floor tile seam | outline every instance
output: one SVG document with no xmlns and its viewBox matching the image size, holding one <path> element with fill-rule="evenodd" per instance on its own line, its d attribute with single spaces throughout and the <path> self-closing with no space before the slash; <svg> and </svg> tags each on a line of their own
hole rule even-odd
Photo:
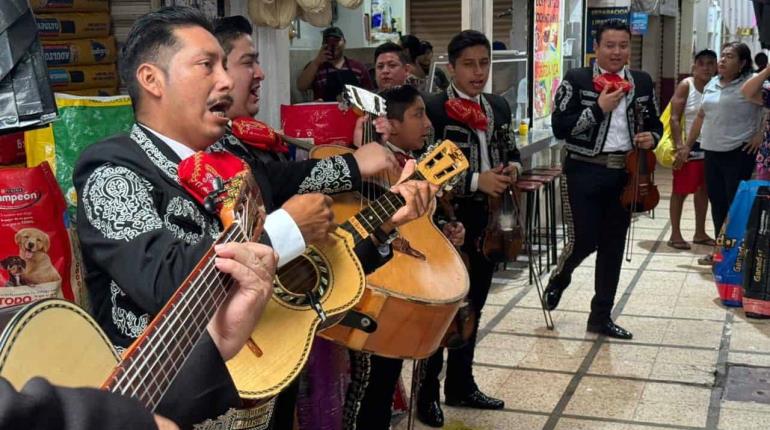
<svg viewBox="0 0 770 430">
<path fill-rule="evenodd" d="M 615 418 L 603 417 L 597 417 L 575 414 L 562 414 L 562 418 L 575 419 L 580 420 L 622 424 L 652 427 L 681 430 L 704 430 L 704 427 L 698 427 L 670 424 L 641 421 L 628 420 Z"/>
<path fill-rule="evenodd" d="M 684 317 L 671 316 L 663 317 L 665 316 L 652 315 L 630 314 L 623 313 L 621 316 L 644 318 L 652 319 L 671 320 L 693 321 L 722 322 L 723 319 L 719 320 L 715 319 L 704 318 Z M 524 305 L 517 304 L 515 308 L 535 310 L 539 310 L 542 308 L 536 306 Z M 588 314 L 591 312 L 580 310 L 567 309 L 563 310 L 560 310 L 560 312 L 571 313 L 584 314 Z"/>
<path fill-rule="evenodd" d="M 584 358 L 577 372 L 573 377 L 555 406 L 544 427 L 543 430 L 554 430 L 559 420 L 580 383 L 593 362 L 601 347 L 605 342 L 605 337 L 601 336 L 595 340 L 594 344 Z M 668 232 L 671 222 L 667 222 L 660 233 L 657 240 L 650 251 L 639 266 L 634 276 L 620 298 L 617 302 L 611 317 L 616 318 L 621 313 L 642 273 L 653 257 L 662 240 Z"/>
<path fill-rule="evenodd" d="M 702 351 L 715 351 L 717 348 L 693 345 L 692 346 L 686 345 L 662 343 L 643 342 L 615 340 L 607 340 L 605 344 L 613 344 L 630 345 L 650 347 L 661 347 L 679 349 L 690 349 Z M 595 342 L 597 339 L 589 339 L 574 337 L 567 337 L 551 336 L 527 333 L 521 333 L 505 332 L 497 330 L 491 330 L 489 334 L 495 334 L 511 336 L 530 337 L 541 339 L 555 339 L 573 341 Z M 761 355 L 770 355 L 769 351 Z M 729 351 L 733 353 L 737 351 Z"/>
<path fill-rule="evenodd" d="M 734 319 L 734 314 L 731 312 L 727 312 L 727 316 L 723 325 L 723 329 L 715 373 L 715 383 L 711 395 L 707 418 L 706 428 L 709 430 L 716 430 L 719 424 L 719 420 L 721 412 L 721 402 L 726 380 L 727 363 Z"/>
</svg>

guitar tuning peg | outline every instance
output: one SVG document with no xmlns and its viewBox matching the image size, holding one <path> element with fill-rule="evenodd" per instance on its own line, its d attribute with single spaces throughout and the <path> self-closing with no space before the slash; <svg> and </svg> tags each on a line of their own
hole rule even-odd
<svg viewBox="0 0 770 430">
<path fill-rule="evenodd" d="M 212 186 L 214 191 L 222 191 L 224 188 L 224 184 L 221 178 L 221 177 L 216 176 L 212 181 Z"/>
</svg>

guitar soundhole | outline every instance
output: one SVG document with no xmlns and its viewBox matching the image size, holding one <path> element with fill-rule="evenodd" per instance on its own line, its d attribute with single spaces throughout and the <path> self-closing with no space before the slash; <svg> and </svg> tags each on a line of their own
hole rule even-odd
<svg viewBox="0 0 770 430">
<path fill-rule="evenodd" d="M 286 304 L 294 306 L 309 306 L 311 295 L 318 303 L 326 293 L 330 284 L 330 272 L 327 263 L 320 254 L 311 249 L 301 256 L 298 257 L 279 269 L 276 274 L 274 296 Z"/>
</svg>

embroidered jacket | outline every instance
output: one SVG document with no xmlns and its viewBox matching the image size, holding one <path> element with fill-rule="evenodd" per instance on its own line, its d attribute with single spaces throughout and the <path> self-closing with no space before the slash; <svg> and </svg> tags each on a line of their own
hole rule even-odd
<svg viewBox="0 0 770 430">
<path fill-rule="evenodd" d="M 109 138 L 86 149 L 82 154 L 74 170 L 73 179 L 78 195 L 77 229 L 82 248 L 87 285 L 92 305 L 91 312 L 119 351 L 132 343 L 144 330 L 151 319 L 162 307 L 208 249 L 221 231 L 220 223 L 187 194 L 178 181 L 177 172 L 178 156 L 153 134 L 135 124 L 130 134 Z M 219 352 L 206 332 L 164 398 L 157 410 L 185 427 L 222 414 L 229 408 L 239 406 L 240 401 Z"/>
<path fill-rule="evenodd" d="M 426 110 L 433 126 L 435 139 L 440 141 L 448 139 L 454 142 L 463 152 L 469 161 L 470 167 L 462 176 L 453 189 L 454 194 L 461 197 L 469 197 L 479 192 L 474 193 L 470 191 L 472 174 L 481 172 L 480 143 L 476 131 L 464 124 L 448 117 L 444 105 L 447 100 L 458 97 L 450 84 L 446 91 L 432 95 L 424 95 Z M 516 145 L 514 130 L 511 126 L 511 114 L 509 105 L 502 97 L 492 94 L 483 93 L 481 97 L 481 105 L 488 119 L 488 124 L 486 132 L 487 147 L 490 162 L 493 167 L 502 163 L 513 162 L 520 162 L 520 155 Z"/>
<path fill-rule="evenodd" d="M 565 140 L 568 151 L 588 156 L 594 156 L 602 152 L 610 125 L 612 113 L 606 114 L 601 110 L 598 104 L 599 93 L 593 88 L 593 78 L 601 73 L 597 64 L 592 67 L 577 68 L 569 70 L 560 84 L 554 99 L 554 111 L 551 118 L 553 132 L 556 138 Z M 632 141 L 637 129 L 634 108 L 635 102 L 646 107 L 645 121 L 643 129 L 652 133 L 655 145 L 659 142 L 663 129 L 659 116 L 659 109 L 652 79 L 646 72 L 626 70 L 626 77 L 633 84 L 633 88 L 626 96 L 628 132 Z"/>
</svg>

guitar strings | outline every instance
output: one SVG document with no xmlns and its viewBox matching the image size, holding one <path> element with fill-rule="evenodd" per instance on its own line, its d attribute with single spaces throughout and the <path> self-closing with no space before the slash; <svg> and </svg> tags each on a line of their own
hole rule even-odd
<svg viewBox="0 0 770 430">
<path fill-rule="evenodd" d="M 112 385 L 111 391 L 118 391 L 125 395 L 129 389 L 134 388 L 132 396 L 137 393 L 139 387 L 133 387 L 136 377 L 140 374 L 139 369 L 146 367 L 152 368 L 157 365 L 162 358 L 161 354 L 156 354 L 155 350 L 162 344 L 167 344 L 169 334 L 173 334 L 169 328 L 177 327 L 177 333 L 180 327 L 191 327 L 187 324 L 181 325 L 177 324 L 181 317 L 189 321 L 197 312 L 187 313 L 179 312 L 169 319 L 168 314 L 154 327 L 154 331 L 148 334 L 144 341 L 136 347 L 138 352 L 152 340 L 154 348 L 148 353 L 156 355 L 156 360 L 152 362 L 148 361 L 139 361 L 136 356 L 125 357 L 130 360 L 124 367 L 121 374 L 116 378 Z M 189 304 L 194 298 L 198 298 L 200 291 L 203 287 L 212 283 L 222 272 L 217 271 L 211 258 L 201 272 L 203 276 L 192 282 L 180 299 L 171 309 L 184 308 L 189 308 Z M 195 306 L 211 308 L 210 302 L 223 300 L 227 293 L 226 289 L 222 288 L 221 281 L 214 284 L 215 295 L 204 295 L 201 300 L 194 302 L 192 310 L 195 311 Z M 198 339 L 191 339 L 188 335 L 187 340 L 190 344 L 183 347 L 181 343 L 175 342 L 171 350 L 161 351 L 170 353 L 173 364 L 180 367 L 184 362 L 176 363 L 181 358 L 187 358 L 183 355 L 175 358 L 172 354 L 179 350 L 184 354 L 184 349 L 193 347 Z M 238 229 L 231 229 L 228 235 L 219 242 L 229 242 L 239 233 Z M 193 320 L 193 328 L 200 329 L 199 325 Z M 148 394 L 149 386 L 143 394 Z M 212 316 L 216 309 L 210 310 Z M 153 393 L 149 393 L 152 401 Z M 206 318 L 207 325 L 210 318 Z M 147 375 L 151 372 L 143 372 Z"/>
</svg>

